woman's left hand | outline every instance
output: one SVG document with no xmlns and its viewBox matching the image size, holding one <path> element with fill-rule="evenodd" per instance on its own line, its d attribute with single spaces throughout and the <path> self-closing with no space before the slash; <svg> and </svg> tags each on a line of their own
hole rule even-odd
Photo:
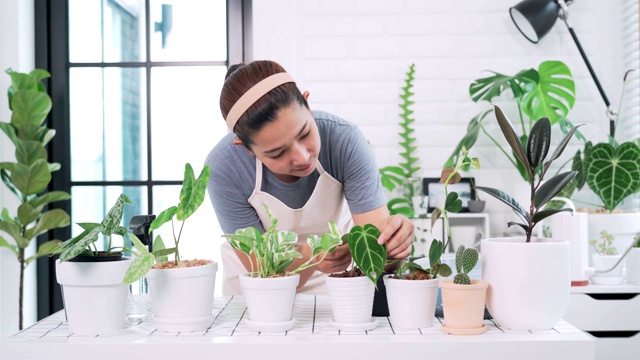
<svg viewBox="0 0 640 360">
<path fill-rule="evenodd" d="M 403 259 L 407 257 L 411 254 L 412 245 L 414 237 L 414 225 L 412 221 L 403 215 L 391 215 L 384 219 L 379 227 L 381 234 L 378 240 L 378 244 L 386 244 L 387 252 L 388 257 L 395 259 Z"/>
</svg>

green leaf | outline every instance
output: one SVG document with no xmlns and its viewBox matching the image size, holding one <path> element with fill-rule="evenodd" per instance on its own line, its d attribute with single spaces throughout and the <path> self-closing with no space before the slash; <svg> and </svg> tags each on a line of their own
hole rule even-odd
<svg viewBox="0 0 640 360">
<path fill-rule="evenodd" d="M 447 277 L 451 275 L 452 274 L 452 270 L 449 265 L 445 263 L 441 263 L 440 265 L 439 263 L 437 274 L 443 277 Z"/>
<path fill-rule="evenodd" d="M 529 163 L 533 169 L 543 162 L 547 155 L 550 147 L 551 139 L 551 124 L 548 118 L 541 118 L 535 122 L 529 134 L 527 146 L 527 154 Z"/>
<path fill-rule="evenodd" d="M 528 212 L 514 199 L 509 195 L 502 191 L 493 188 L 477 186 L 474 189 L 482 191 L 490 195 L 504 203 L 513 209 L 516 214 L 524 221 L 522 222 L 528 223 L 530 216 Z"/>
<path fill-rule="evenodd" d="M 354 262 L 371 281 L 376 285 L 378 279 L 384 271 L 384 267 L 386 263 L 387 254 L 386 247 L 377 243 L 381 232 L 372 224 L 366 224 L 364 227 L 360 226 L 354 226 L 349 233 L 349 239 L 348 243 Z"/>
<path fill-rule="evenodd" d="M 17 143 L 16 142 L 20 141 L 17 135 L 17 131 L 15 127 L 9 123 L 1 122 L 0 123 L 0 128 L 15 145 Z"/>
<path fill-rule="evenodd" d="M 41 196 L 34 197 L 33 199 L 29 200 L 29 203 L 35 208 L 41 207 L 50 203 L 67 200 L 71 198 L 70 194 L 62 191 L 50 191 Z"/>
<path fill-rule="evenodd" d="M 123 214 L 124 210 L 125 203 L 132 204 L 129 198 L 124 194 L 120 194 L 113 207 L 109 211 L 103 220 L 100 225 L 102 234 L 106 236 L 112 235 L 119 229 Z"/>
<path fill-rule="evenodd" d="M 539 78 L 537 72 L 532 69 L 528 70 L 522 71 L 515 76 L 509 76 L 491 71 L 489 71 L 495 75 L 475 80 L 469 87 L 469 91 L 472 101 L 477 102 L 483 100 L 491 103 L 494 98 L 499 96 L 508 89 L 512 91 L 514 98 L 518 99 L 523 96 L 523 87 L 530 86 L 537 83 Z"/>
<path fill-rule="evenodd" d="M 23 249 L 29 246 L 31 238 L 26 238 L 22 236 L 21 227 L 15 220 L 10 221 L 5 219 L 0 220 L 0 229 L 10 235 L 15 241 L 19 249 Z"/>
<path fill-rule="evenodd" d="M 25 165 L 30 166 L 36 161 L 41 159 L 45 161 L 47 160 L 47 153 L 44 147 L 40 142 L 34 141 L 21 141 L 23 140 L 17 142 L 16 147 L 16 158 L 19 163 Z"/>
<path fill-rule="evenodd" d="M 39 82 L 44 79 L 51 77 L 50 73 L 43 69 L 37 68 L 29 72 L 29 76 L 33 78 L 36 82 Z"/>
<path fill-rule="evenodd" d="M 21 223 L 26 225 L 30 224 L 38 218 L 43 207 L 35 208 L 28 202 L 21 204 L 18 208 L 18 217 Z"/>
<path fill-rule="evenodd" d="M 38 84 L 37 79 L 27 74 L 10 70 L 7 70 L 6 73 L 10 76 L 11 80 L 11 85 L 9 89 L 10 93 L 14 94 L 21 90 L 32 91 L 37 91 L 37 86 Z"/>
<path fill-rule="evenodd" d="M 164 249 L 155 249 L 152 253 L 159 263 L 166 262 L 168 261 L 168 255 L 170 255 L 176 253 L 177 248 L 173 247 L 174 248 Z"/>
<path fill-rule="evenodd" d="M 534 170 L 529 163 L 523 147 L 519 138 L 513 127 L 509 121 L 499 107 L 495 106 L 494 109 L 496 116 L 498 122 L 504 136 L 516 156 L 516 158 L 520 160 L 527 170 L 528 177 L 533 179 L 533 172 Z"/>
<path fill-rule="evenodd" d="M 546 162 L 543 169 L 543 176 L 547 172 L 553 161 L 560 157 L 573 135 L 581 125 L 578 125 L 570 130 L 564 137 L 561 141 L 552 155 L 549 161 Z M 585 146 L 585 155 L 587 152 L 586 147 L 592 148 L 589 142 Z"/>
<path fill-rule="evenodd" d="M 170 255 L 168 254 L 159 256 L 155 254 L 155 251 L 158 251 L 166 249 L 166 247 L 160 235 L 157 235 L 154 241 L 153 240 L 152 248 L 154 249 L 154 255 L 159 263 L 168 262 L 169 260 L 167 255 Z M 175 254 L 175 249 L 174 252 Z"/>
<path fill-rule="evenodd" d="M 405 171 L 401 167 L 397 166 L 385 166 L 387 167 L 380 168 L 379 172 L 381 176 L 381 181 L 383 185 L 387 190 L 392 191 L 398 186 L 401 186 L 406 178 Z"/>
<path fill-rule="evenodd" d="M 414 218 L 414 212 L 412 203 L 409 199 L 403 198 L 396 198 L 391 200 L 387 203 L 387 207 L 391 215 L 400 214 L 405 216 L 409 218 Z"/>
<path fill-rule="evenodd" d="M 51 179 L 51 175 L 46 160 L 40 159 L 29 166 L 17 163 L 8 163 L 6 162 L 0 163 L 0 168 L 7 170 L 11 173 L 10 178 L 11 181 L 19 191 L 25 195 L 30 195 L 39 193 L 45 190 Z"/>
<path fill-rule="evenodd" d="M 594 146 L 585 157 L 584 162 L 586 183 L 602 201 L 606 209 L 611 212 L 627 197 L 637 192 L 640 188 L 640 149 L 635 143 L 629 142 L 621 144 L 616 150 L 609 144 L 601 143 Z"/>
<path fill-rule="evenodd" d="M 149 252 L 146 246 L 141 242 L 137 236 L 133 234 L 128 234 L 129 238 L 134 247 L 142 254 L 144 254 L 149 253 Z M 164 248 L 164 245 L 161 240 L 158 242 L 162 243 L 162 248 Z M 159 234 L 156 238 L 156 242 L 159 237 L 160 237 Z M 156 243 L 154 240 L 154 250 L 155 248 Z"/>
<path fill-rule="evenodd" d="M 73 239 L 72 245 L 64 248 L 62 253 L 60 256 L 60 261 L 63 262 L 72 259 L 81 254 L 88 248 L 90 244 L 98 240 L 100 232 L 99 226 L 90 231 L 82 233 L 87 235 Z"/>
<path fill-rule="evenodd" d="M 555 176 L 544 183 L 539 187 L 535 193 L 535 208 L 539 209 L 543 206 L 550 200 L 558 195 L 563 189 L 566 185 L 574 179 L 578 172 L 573 171 L 569 171 Z"/>
<path fill-rule="evenodd" d="M 242 252 L 249 256 L 255 247 L 257 242 L 262 240 L 262 235 L 258 229 L 254 227 L 250 227 L 243 229 L 238 229 L 235 234 L 226 234 L 222 236 L 227 238 L 230 244 L 233 248 Z"/>
<path fill-rule="evenodd" d="M 155 218 L 151 224 L 149 229 L 149 233 L 153 232 L 152 231 L 157 229 L 167 222 L 171 221 L 177 210 L 177 206 L 173 206 L 163 211 Z"/>
<path fill-rule="evenodd" d="M 11 118 L 11 124 L 18 128 L 24 124 L 29 124 L 39 126 L 43 123 L 51 108 L 52 104 L 51 99 L 48 94 L 44 93 L 25 90 L 20 90 L 13 95 L 11 101 L 11 107 L 13 110 Z"/>
<path fill-rule="evenodd" d="M 65 227 L 70 224 L 70 217 L 64 210 L 60 209 L 52 209 L 42 214 L 40 218 L 37 222 L 35 226 L 29 229 L 25 233 L 25 238 L 31 239 L 48 231 L 52 229 Z"/>
<path fill-rule="evenodd" d="M 444 245 L 440 240 L 434 239 L 431 243 L 428 255 L 429 255 L 429 263 L 432 270 L 440 261 L 441 255 L 443 254 L 444 250 Z"/>
<path fill-rule="evenodd" d="M 190 164 L 185 164 L 185 176 L 180 195 L 180 202 L 177 211 L 177 218 L 179 221 L 183 221 L 190 217 L 199 207 L 204 201 L 206 189 L 210 175 L 210 166 L 208 165 L 203 168 L 197 180 L 193 179 L 194 175 L 193 170 Z"/>
<path fill-rule="evenodd" d="M 441 216 L 442 214 L 441 210 L 437 208 L 436 208 L 432 211 L 431 216 L 431 226 L 432 230 L 433 228 L 435 225 L 435 224 Z"/>
<path fill-rule="evenodd" d="M 446 198 L 445 203 L 445 208 L 444 210 L 450 213 L 458 213 L 462 208 L 462 200 L 458 198 L 458 196 L 457 192 L 449 192 L 449 193 Z"/>
<path fill-rule="evenodd" d="M 60 249 L 61 240 L 52 240 L 44 243 L 39 247 L 37 253 L 33 256 L 26 259 L 26 266 L 32 261 L 45 256 L 49 256 L 54 254 L 58 252 Z"/>
<path fill-rule="evenodd" d="M 154 257 L 151 253 L 146 253 L 139 256 L 136 256 L 124 276 L 123 283 L 131 284 L 146 275 L 149 270 L 153 267 L 154 261 Z"/>
<path fill-rule="evenodd" d="M 0 247 L 5 247 L 12 251 L 16 256 L 19 256 L 18 248 L 15 246 L 9 243 L 1 236 L 0 237 Z"/>
<path fill-rule="evenodd" d="M 569 208 L 565 208 L 561 209 L 556 209 L 544 210 L 536 212 L 533 217 L 532 221 L 534 225 L 546 218 L 560 212 L 572 212 L 573 210 Z"/>
<path fill-rule="evenodd" d="M 553 125 L 562 118 L 566 118 L 568 114 L 575 102 L 575 85 L 569 68 L 563 63 L 559 61 L 545 61 L 540 64 L 538 69 L 539 79 L 537 85 L 523 97 L 521 105 L 523 112 L 533 119 L 548 118 Z"/>
</svg>

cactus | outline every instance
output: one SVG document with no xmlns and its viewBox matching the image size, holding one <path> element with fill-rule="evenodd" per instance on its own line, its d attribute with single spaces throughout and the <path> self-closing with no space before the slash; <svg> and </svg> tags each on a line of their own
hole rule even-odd
<svg viewBox="0 0 640 360">
<path fill-rule="evenodd" d="M 457 274 L 454 278 L 454 284 L 463 284 L 468 285 L 472 283 L 468 275 L 471 270 L 475 267 L 479 258 L 478 251 L 474 248 L 465 248 L 464 245 L 460 245 L 456 252 L 455 262 Z"/>
</svg>

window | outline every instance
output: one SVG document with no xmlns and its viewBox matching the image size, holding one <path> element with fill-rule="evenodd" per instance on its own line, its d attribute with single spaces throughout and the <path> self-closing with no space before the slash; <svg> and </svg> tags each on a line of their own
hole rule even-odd
<svg viewBox="0 0 640 360">
<path fill-rule="evenodd" d="M 58 130 L 50 151 L 53 161 L 61 163 L 62 170 L 54 177 L 53 188 L 70 192 L 73 198 L 67 208 L 73 225 L 54 234 L 54 238 L 67 239 L 81 232 L 76 222 L 95 222 L 101 220 L 122 191 L 134 202 L 125 207 L 125 224 L 135 214 L 155 214 L 178 203 L 185 162 L 190 162 L 198 175 L 210 148 L 228 132 L 217 105 L 228 62 L 242 61 L 242 37 L 235 31 L 242 22 L 241 0 L 36 0 L 36 18 L 45 13 L 48 24 L 36 26 L 36 66 L 48 69 L 53 75 L 48 85 L 54 102 L 51 117 L 52 127 Z M 207 197 L 198 212 L 188 220 L 182 235 L 181 254 L 183 258 L 218 258 L 221 232 Z M 49 279 L 50 294 L 38 296 L 40 318 L 61 308 L 55 279 Z M 160 234 L 167 243 L 173 239 L 169 225 L 154 234 Z M 232 53 L 236 58 L 229 61 L 227 53 Z M 39 284 L 39 292 L 48 287 Z"/>
</svg>

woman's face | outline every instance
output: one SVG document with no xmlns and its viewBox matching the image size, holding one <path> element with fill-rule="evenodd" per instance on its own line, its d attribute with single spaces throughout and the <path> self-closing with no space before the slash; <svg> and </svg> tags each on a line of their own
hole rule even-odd
<svg viewBox="0 0 640 360">
<path fill-rule="evenodd" d="M 277 115 L 275 120 L 256 133 L 252 136 L 253 144 L 250 151 L 256 157 L 279 179 L 286 182 L 294 182 L 300 177 L 309 176 L 315 169 L 320 147 L 320 138 L 315 121 L 309 110 L 299 104 L 295 103 L 290 106 L 282 109 Z"/>
</svg>

